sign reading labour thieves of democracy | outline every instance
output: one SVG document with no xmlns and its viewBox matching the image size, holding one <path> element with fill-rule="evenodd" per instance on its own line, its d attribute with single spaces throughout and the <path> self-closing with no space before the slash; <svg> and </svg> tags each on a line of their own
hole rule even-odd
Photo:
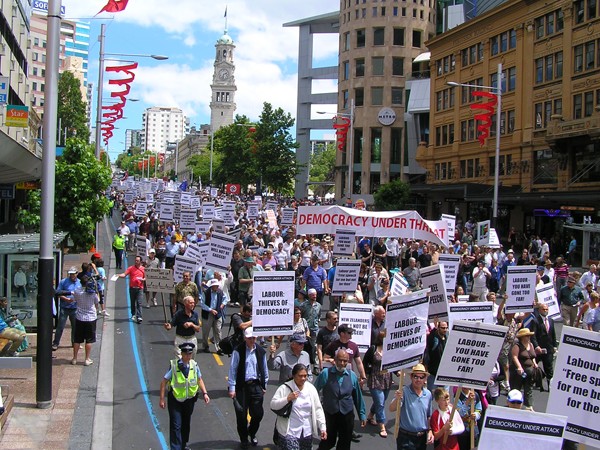
<svg viewBox="0 0 600 450">
<path fill-rule="evenodd" d="M 150 268 L 146 268 L 145 272 L 146 284 L 146 288 L 148 292 L 157 292 L 170 294 L 174 292 L 175 286 L 171 269 Z"/>
<path fill-rule="evenodd" d="M 567 417 L 563 416 L 490 405 L 486 410 L 484 422 L 479 442 L 478 448 L 488 450 L 504 450 L 512 448 L 525 448 L 529 450 L 561 450 L 563 442 L 563 436 L 567 422 Z"/>
<path fill-rule="evenodd" d="M 344 230 L 336 229 L 335 234 L 335 238 L 334 245 L 333 254 L 337 256 L 350 256 L 353 254 L 355 245 L 355 239 L 356 233 L 351 230 Z"/>
<path fill-rule="evenodd" d="M 441 320 L 448 320 L 448 304 L 446 292 L 445 279 L 442 265 L 433 265 L 420 270 L 422 286 L 430 289 L 430 297 L 429 318 L 432 319 L 437 318 Z"/>
<path fill-rule="evenodd" d="M 564 415 L 569 417 L 564 438 L 595 448 L 600 448 L 600 427 L 598 426 L 600 417 L 600 333 L 571 327 L 563 327 L 558 353 L 556 357 L 554 376 L 552 380 L 547 409 L 548 413 Z"/>
<path fill-rule="evenodd" d="M 227 273 L 229 265 L 231 261 L 233 250 L 236 240 L 235 236 L 218 233 L 213 233 L 210 240 L 210 249 L 206 258 L 206 268 L 211 268 L 220 272 Z"/>
<path fill-rule="evenodd" d="M 402 211 L 376 212 L 353 209 L 334 205 L 332 206 L 300 206 L 298 209 L 296 234 L 334 234 L 336 229 L 342 228 L 355 231 L 357 235 L 394 237 L 410 239 L 427 240 L 442 246 L 446 246 L 447 221 L 431 221 L 425 220 L 415 211 Z"/>
<path fill-rule="evenodd" d="M 436 385 L 462 386 L 477 389 L 486 389 L 496 361 L 507 332 L 507 327 L 476 322 L 456 321 L 452 325 L 435 381 Z"/>
<path fill-rule="evenodd" d="M 353 293 L 357 289 L 358 277 L 360 270 L 361 260 L 339 259 L 337 263 L 334 275 L 332 290 L 332 295 L 341 295 L 345 293 L 351 292 Z"/>
<path fill-rule="evenodd" d="M 517 313 L 532 312 L 535 295 L 536 277 L 536 266 L 530 265 L 524 266 L 511 266 L 507 267 L 507 283 L 506 292 L 508 296 L 505 306 L 505 313 Z"/>
<path fill-rule="evenodd" d="M 344 303 L 339 304 L 339 324 L 348 324 L 354 331 L 352 341 L 357 344 L 361 352 L 365 352 L 370 347 L 372 316 L 372 305 L 368 304 Z"/>
<path fill-rule="evenodd" d="M 428 311 L 429 307 L 428 290 L 422 290 L 407 295 L 391 297 L 392 303 L 387 305 L 386 324 L 386 335 L 383 343 L 382 370 L 395 371 L 413 366 L 421 360 L 426 344 L 426 335 Z"/>
<path fill-rule="evenodd" d="M 264 272 L 253 272 L 253 280 L 252 321 L 254 334 L 258 336 L 287 335 L 293 334 L 294 293 L 295 275 L 294 271 L 262 271 Z"/>
</svg>

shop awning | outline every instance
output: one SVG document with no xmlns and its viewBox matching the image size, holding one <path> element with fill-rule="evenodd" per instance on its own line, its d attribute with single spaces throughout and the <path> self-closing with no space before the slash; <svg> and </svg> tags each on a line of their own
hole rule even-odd
<svg viewBox="0 0 600 450">
<path fill-rule="evenodd" d="M 0 178 L 1 182 L 6 184 L 40 179 L 42 170 L 42 160 L 31 152 L 25 147 L 16 142 L 4 132 L 0 131 Z"/>
</svg>

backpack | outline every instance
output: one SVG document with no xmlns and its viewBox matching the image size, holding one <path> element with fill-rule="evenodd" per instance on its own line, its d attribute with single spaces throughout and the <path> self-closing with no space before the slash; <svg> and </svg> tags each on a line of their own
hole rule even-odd
<svg viewBox="0 0 600 450">
<path fill-rule="evenodd" d="M 236 330 L 235 329 L 232 335 L 231 331 L 233 323 L 233 316 L 240 313 L 234 313 L 231 318 L 229 327 L 228 334 L 225 338 L 221 339 L 219 343 L 219 349 L 224 353 L 230 357 L 234 350 L 243 340 L 241 335 L 244 335 Z"/>
</svg>

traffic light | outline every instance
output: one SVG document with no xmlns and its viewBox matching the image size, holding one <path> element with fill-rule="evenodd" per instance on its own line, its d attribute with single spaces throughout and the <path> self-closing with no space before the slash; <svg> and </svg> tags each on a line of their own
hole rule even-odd
<svg viewBox="0 0 600 450">
<path fill-rule="evenodd" d="M 132 156 L 132 151 L 130 147 L 127 151 L 127 155 L 130 156 Z"/>
</svg>

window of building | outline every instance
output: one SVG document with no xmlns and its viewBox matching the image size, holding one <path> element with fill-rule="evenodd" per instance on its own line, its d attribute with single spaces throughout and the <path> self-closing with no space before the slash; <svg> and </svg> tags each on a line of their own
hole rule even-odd
<svg viewBox="0 0 600 450">
<path fill-rule="evenodd" d="M 583 111 L 582 110 L 582 95 L 580 94 L 575 94 L 573 98 L 573 117 L 574 119 L 578 119 L 582 118 Z"/>
<path fill-rule="evenodd" d="M 585 13 L 584 0 L 576 0 L 574 3 L 574 13 L 576 25 L 584 22 L 585 18 Z"/>
<path fill-rule="evenodd" d="M 355 96 L 355 106 L 359 107 L 360 106 L 364 106 L 364 88 L 355 88 L 354 92 Z"/>
<path fill-rule="evenodd" d="M 393 45 L 402 46 L 406 45 L 405 44 L 405 29 L 403 28 L 394 28 L 393 33 Z"/>
<path fill-rule="evenodd" d="M 392 10 L 393 12 L 393 16 L 396 17 L 398 16 L 398 7 L 396 6 L 394 6 Z"/>
<path fill-rule="evenodd" d="M 380 76 L 384 75 L 384 57 L 372 57 L 371 61 L 372 71 L 372 75 L 375 76 Z"/>
<path fill-rule="evenodd" d="M 349 91 L 347 90 L 343 90 L 342 93 L 342 109 L 347 109 L 349 106 Z"/>
<path fill-rule="evenodd" d="M 416 18 L 417 16 L 417 11 L 418 10 L 414 9 L 413 8 L 412 13 L 413 18 Z"/>
<path fill-rule="evenodd" d="M 454 124 L 441 125 L 443 126 L 436 127 L 435 134 L 436 132 L 435 139 L 435 146 L 442 146 L 451 145 L 454 141 Z"/>
<path fill-rule="evenodd" d="M 343 35 L 343 45 L 344 51 L 349 51 L 350 49 L 350 32 L 345 32 Z"/>
<path fill-rule="evenodd" d="M 372 17 L 377 17 L 378 8 L 375 6 L 373 7 L 372 8 Z"/>
<path fill-rule="evenodd" d="M 350 76 L 350 65 L 349 61 L 344 61 L 342 64 L 342 79 L 344 80 L 348 80 Z"/>
<path fill-rule="evenodd" d="M 373 29 L 373 45 L 384 45 L 385 37 L 385 28 L 381 27 L 377 27 Z"/>
<path fill-rule="evenodd" d="M 40 41 L 38 37 L 35 37 L 34 40 L 34 46 L 39 46 Z"/>
<path fill-rule="evenodd" d="M 473 92 L 475 92 L 478 88 L 471 87 L 461 86 L 461 104 L 469 103 L 478 99 L 473 96 Z M 479 78 L 472 80 L 465 83 L 470 85 L 477 86 L 483 86 L 483 78 Z"/>
<path fill-rule="evenodd" d="M 592 92 L 586 92 L 584 95 L 584 117 L 589 117 L 593 114 L 594 106 L 594 93 Z"/>
<path fill-rule="evenodd" d="M 372 87 L 371 90 L 371 104 L 374 105 L 383 105 L 383 87 Z"/>
<path fill-rule="evenodd" d="M 578 73 L 583 71 L 583 52 L 584 48 L 583 44 L 574 47 L 574 73 Z"/>
<path fill-rule="evenodd" d="M 597 14 L 597 3 L 596 5 L 597 0 L 588 0 L 587 3 L 587 12 L 586 17 L 587 15 L 587 20 L 590 20 L 596 18 Z"/>
<path fill-rule="evenodd" d="M 592 41 L 591 42 L 587 42 L 585 45 L 585 70 L 589 70 L 594 68 L 595 66 L 595 43 L 596 42 Z"/>
<path fill-rule="evenodd" d="M 365 29 L 359 29 L 357 30 L 356 31 L 356 46 L 357 48 L 361 48 L 365 47 Z"/>
<path fill-rule="evenodd" d="M 393 57 L 392 60 L 392 75 L 403 76 L 404 74 L 404 58 L 398 57 Z"/>
<path fill-rule="evenodd" d="M 499 168 L 498 172 L 500 176 L 508 175 L 512 175 L 512 155 L 499 155 Z M 495 156 L 489 157 L 488 170 L 490 175 L 495 174 Z"/>
<path fill-rule="evenodd" d="M 355 60 L 355 76 L 358 77 L 363 77 L 365 72 L 365 59 L 363 58 L 359 58 Z"/>
<path fill-rule="evenodd" d="M 563 12 L 560 9 L 539 17 L 534 20 L 535 34 L 536 39 L 540 39 L 546 36 L 550 36 L 563 30 L 564 24 Z"/>
<path fill-rule="evenodd" d="M 383 17 L 387 16 L 386 15 L 386 7 L 381 7 L 380 14 Z"/>
<path fill-rule="evenodd" d="M 381 148 L 382 128 L 371 128 L 371 163 L 381 163 Z"/>
<path fill-rule="evenodd" d="M 551 149 L 547 149 L 545 150 L 538 150 L 534 152 L 533 157 L 534 158 L 533 165 L 533 184 L 556 184 L 558 175 L 558 159 L 554 157 Z"/>
<path fill-rule="evenodd" d="M 390 157 L 390 164 L 401 164 L 402 140 L 402 128 L 391 128 Z"/>
<path fill-rule="evenodd" d="M 483 60 L 483 44 L 479 43 L 462 50 L 461 53 L 461 57 L 462 67 L 467 66 L 478 62 Z"/>
<path fill-rule="evenodd" d="M 392 105 L 402 105 L 403 103 L 403 88 L 399 87 L 392 87 L 391 90 L 391 101 Z"/>
<path fill-rule="evenodd" d="M 422 31 L 418 30 L 413 30 L 412 35 L 412 46 L 418 48 L 420 48 L 422 44 Z"/>
</svg>

